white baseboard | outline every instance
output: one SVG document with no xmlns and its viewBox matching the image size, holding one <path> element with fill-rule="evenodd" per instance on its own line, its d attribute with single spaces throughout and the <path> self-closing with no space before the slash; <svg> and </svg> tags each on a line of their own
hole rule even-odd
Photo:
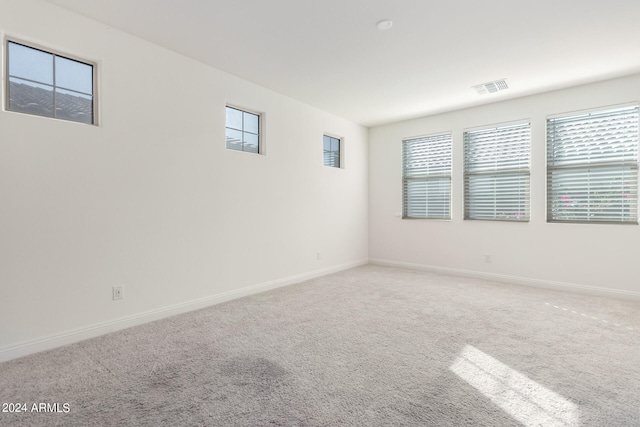
<svg viewBox="0 0 640 427">
<path fill-rule="evenodd" d="M 383 259 L 369 259 L 370 264 L 403 268 L 447 274 L 480 279 L 505 283 L 572 292 L 593 295 L 603 296 L 611 298 L 631 300 L 640 300 L 640 292 L 598 287 L 569 283 L 505 275 L 468 270 L 412 263 Z"/>
<path fill-rule="evenodd" d="M 98 336 L 179 314 L 184 313 L 273 289 L 313 279 L 344 270 L 367 264 L 368 260 L 364 259 L 359 261 L 351 262 L 262 283 L 186 302 L 127 316 L 109 321 L 19 343 L 0 348 L 0 362 L 55 348 Z"/>
</svg>

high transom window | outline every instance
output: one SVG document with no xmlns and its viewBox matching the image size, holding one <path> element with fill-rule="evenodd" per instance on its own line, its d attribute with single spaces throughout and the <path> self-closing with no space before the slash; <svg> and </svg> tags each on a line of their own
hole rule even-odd
<svg viewBox="0 0 640 427">
<path fill-rule="evenodd" d="M 229 149 L 254 153 L 260 153 L 260 138 L 261 118 L 260 114 L 229 106 L 226 106 L 226 147 Z"/>
<path fill-rule="evenodd" d="M 78 122 L 90 124 L 96 124 L 94 101 L 95 74 L 94 65 L 12 41 L 7 41 L 7 68 L 8 72 L 7 95 L 7 109 L 11 111 Z"/>
<path fill-rule="evenodd" d="M 341 166 L 340 158 L 341 156 L 341 140 L 338 138 L 326 135 L 323 135 L 323 162 L 325 166 L 340 168 Z"/>
</svg>

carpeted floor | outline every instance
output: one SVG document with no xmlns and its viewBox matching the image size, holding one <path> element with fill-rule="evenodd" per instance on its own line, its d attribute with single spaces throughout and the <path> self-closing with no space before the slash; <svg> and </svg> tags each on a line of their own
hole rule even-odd
<svg viewBox="0 0 640 427">
<path fill-rule="evenodd" d="M 0 401 L 8 411 L 8 403 L 27 403 L 27 413 L 0 413 L 0 426 L 167 426 L 521 426 L 640 426 L 640 303 L 486 282 L 431 273 L 368 265 L 299 284 L 196 311 L 0 364 Z M 31 412 L 34 403 L 59 403 L 43 409 L 61 412 Z"/>
</svg>

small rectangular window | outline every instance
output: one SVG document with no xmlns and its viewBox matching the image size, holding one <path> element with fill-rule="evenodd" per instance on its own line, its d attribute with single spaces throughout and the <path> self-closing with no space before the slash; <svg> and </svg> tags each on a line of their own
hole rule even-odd
<svg viewBox="0 0 640 427">
<path fill-rule="evenodd" d="M 260 153 L 261 140 L 260 142 L 261 117 L 260 114 L 242 110 L 238 108 L 226 106 L 226 147 L 229 149 L 254 153 Z"/>
<path fill-rule="evenodd" d="M 325 166 L 340 168 L 341 166 L 340 160 L 341 150 L 341 139 L 325 135 L 323 137 L 323 161 Z"/>
<path fill-rule="evenodd" d="M 78 122 L 90 124 L 95 124 L 94 90 L 94 65 L 12 41 L 7 41 L 7 109 L 11 111 Z"/>
<path fill-rule="evenodd" d="M 530 155 L 530 122 L 464 132 L 464 218 L 470 220 L 529 221 Z"/>
<path fill-rule="evenodd" d="M 444 219 L 450 219 L 452 150 L 452 137 L 450 133 L 403 140 L 402 145 L 403 204 L 403 218 Z"/>
<path fill-rule="evenodd" d="M 547 221 L 554 222 L 621 223 L 638 224 L 638 136 L 639 128 L 638 105 L 587 113 L 566 115 L 547 119 Z"/>
</svg>

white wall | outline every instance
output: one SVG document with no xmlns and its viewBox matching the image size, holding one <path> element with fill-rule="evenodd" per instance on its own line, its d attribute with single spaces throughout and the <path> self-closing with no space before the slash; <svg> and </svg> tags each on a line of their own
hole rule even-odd
<svg viewBox="0 0 640 427">
<path fill-rule="evenodd" d="M 640 298 L 640 263 L 638 259 L 640 236 L 640 226 L 546 223 L 546 195 L 545 120 L 548 115 L 640 101 L 640 74 L 630 77 L 533 96 L 372 128 L 369 134 L 369 254 L 372 261 L 437 270 L 541 286 L 576 290 L 626 298 Z M 521 119 L 531 119 L 531 221 L 526 223 L 463 221 L 463 153 L 462 138 L 464 129 L 513 121 Z M 402 211 L 401 182 L 401 140 L 408 137 L 424 135 L 451 130 L 453 138 L 452 221 L 416 220 L 403 220 L 397 216 Z M 484 257 L 492 254 L 492 263 L 486 264 Z"/>
<path fill-rule="evenodd" d="M 0 360 L 275 286 L 279 286 L 363 263 L 368 259 L 367 224 L 367 129 L 41 1 L 0 0 L 0 33 L 98 63 L 100 126 L 90 126 L 9 112 L 0 112 Z M 266 156 L 238 152 L 225 149 L 225 106 L 227 102 L 265 113 Z M 322 166 L 322 132 L 344 137 L 344 169 Z M 124 301 L 111 301 L 111 291 L 113 285 L 124 285 Z"/>
</svg>

